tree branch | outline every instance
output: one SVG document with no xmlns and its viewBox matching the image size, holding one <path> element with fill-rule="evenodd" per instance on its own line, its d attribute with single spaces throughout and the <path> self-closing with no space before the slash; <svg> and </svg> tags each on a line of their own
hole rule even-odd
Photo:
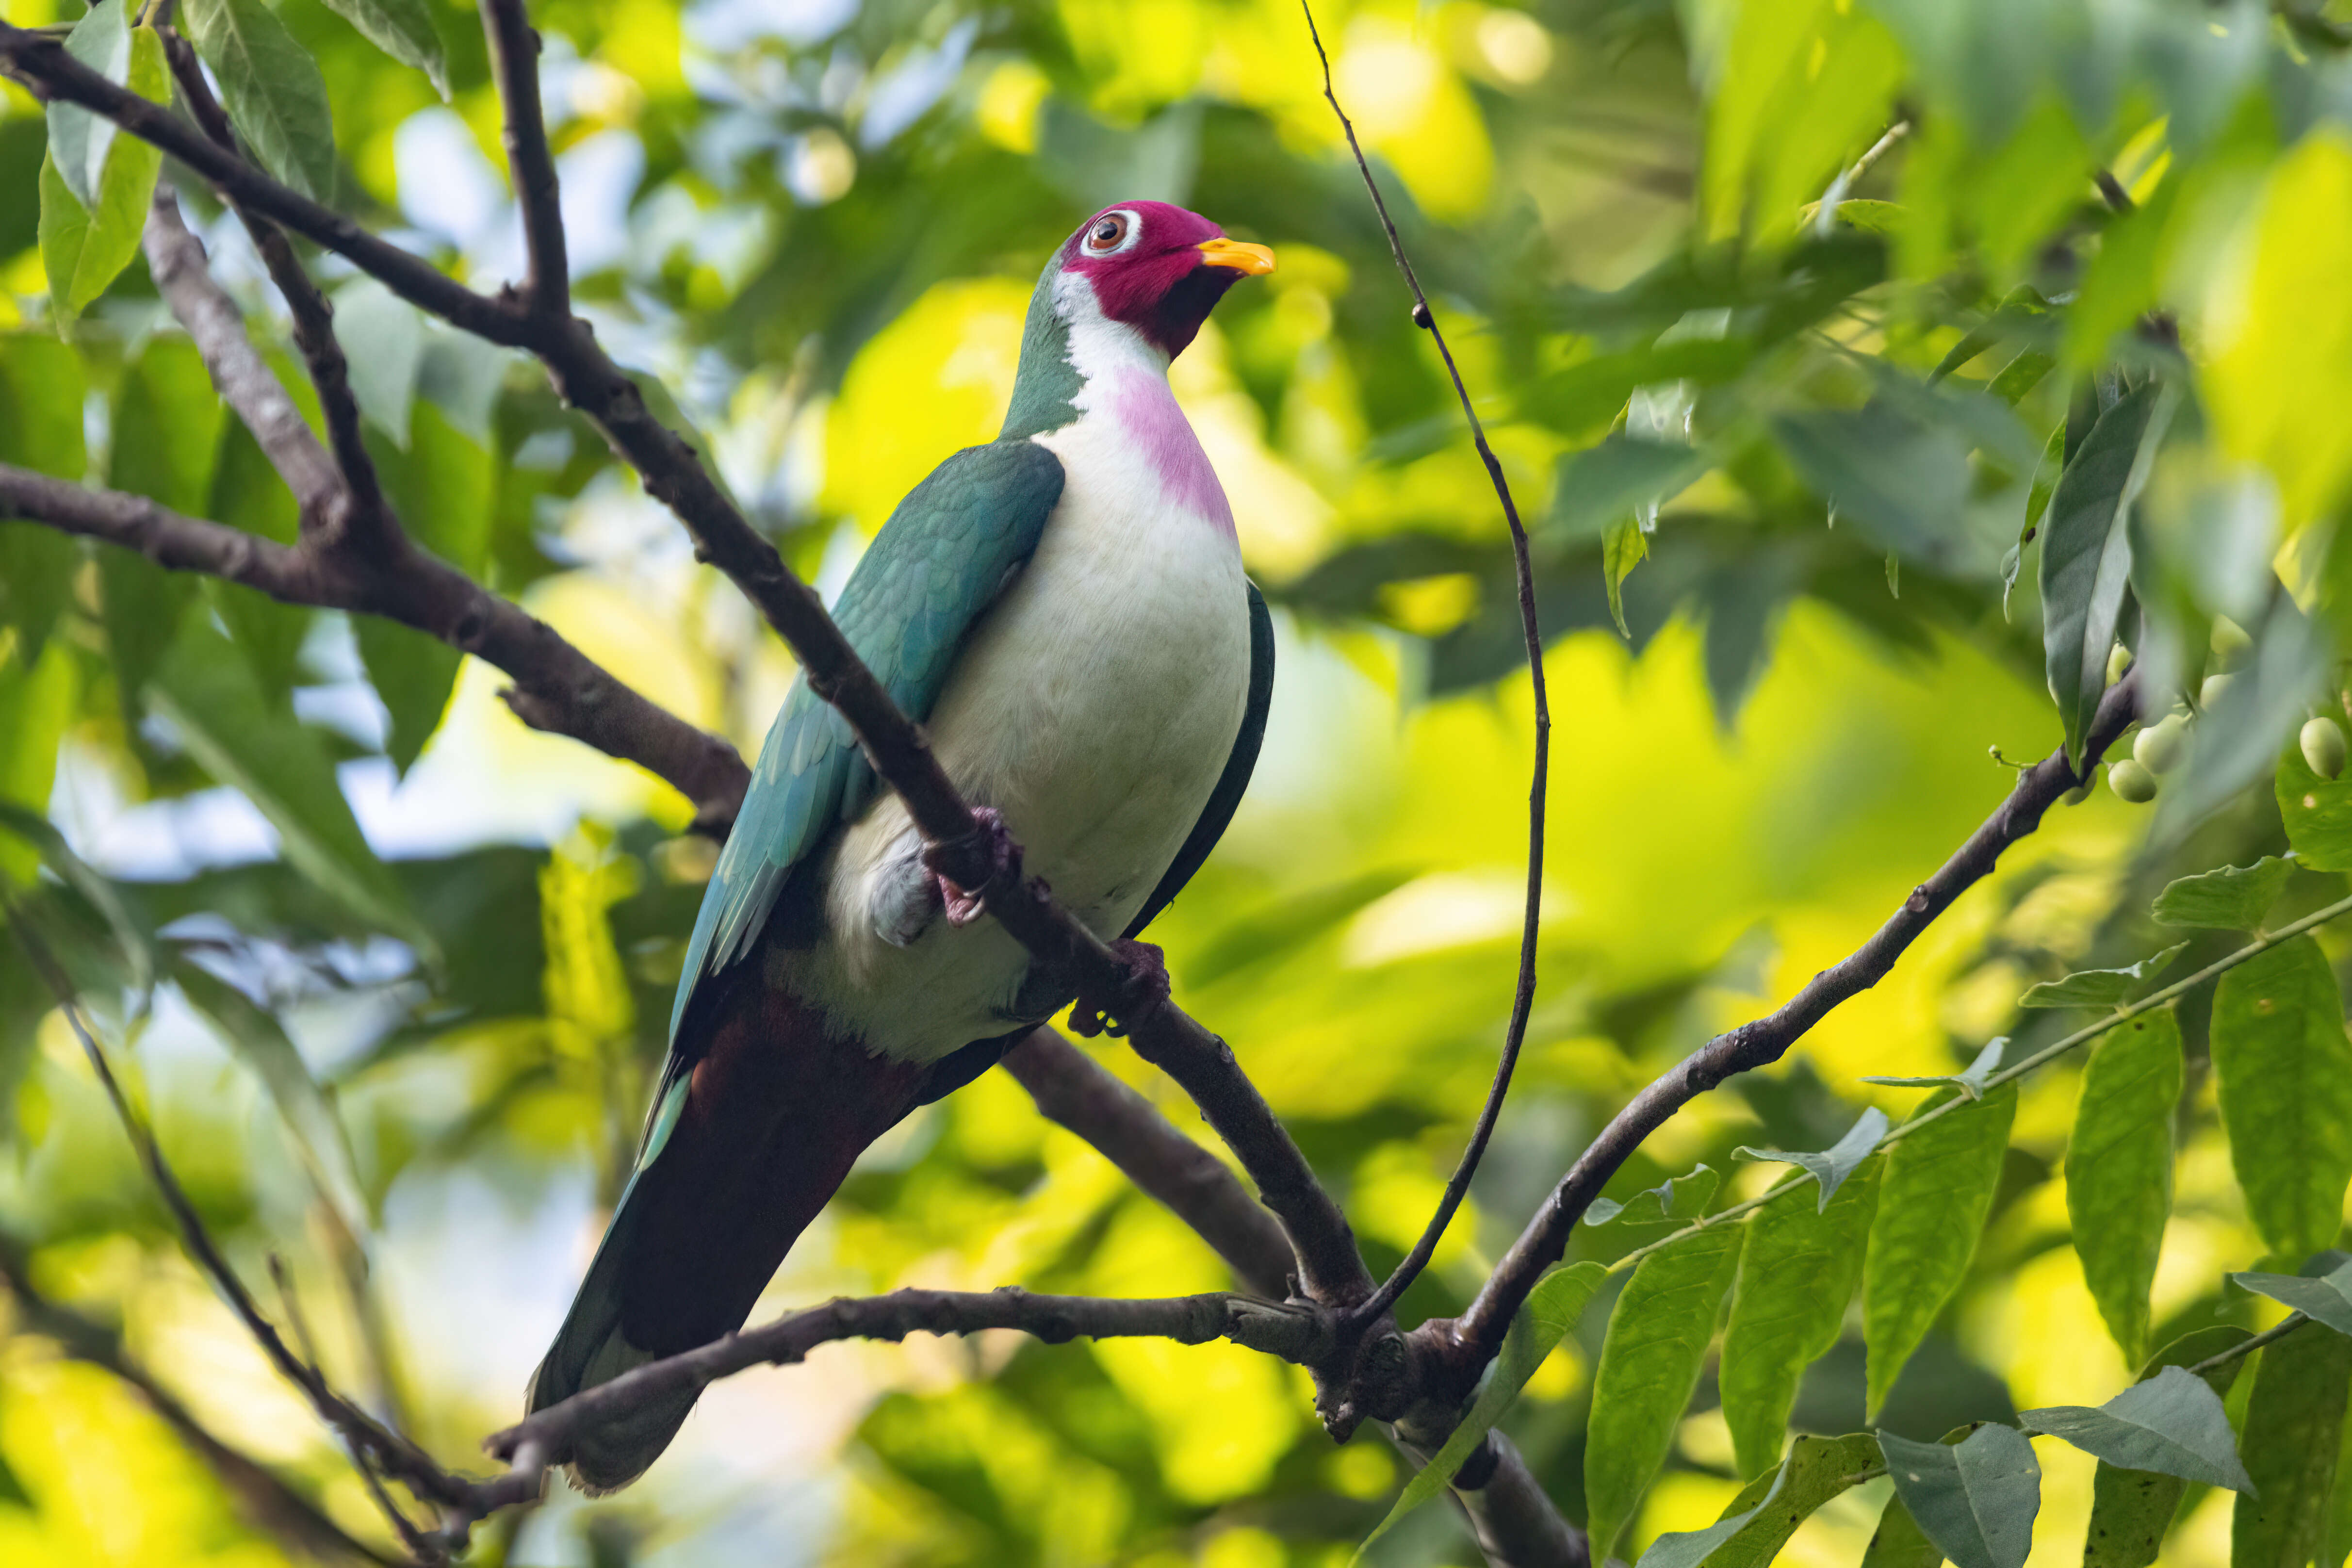
<svg viewBox="0 0 2352 1568">
<path fill-rule="evenodd" d="M 618 681 L 544 623 L 424 551 L 408 546 L 390 562 L 359 563 L 302 546 L 289 547 L 215 522 L 186 517 L 145 498 L 84 486 L 0 463 L 0 521 L 13 516 L 139 552 L 165 568 L 200 573 L 257 589 L 287 603 L 371 614 L 399 621 L 499 668 L 517 683 L 505 699 L 526 725 L 575 738 L 608 754 L 635 763 L 678 788 L 697 806 L 697 827 L 723 836 L 749 783 L 749 771 L 730 743 L 689 725 Z"/>
<path fill-rule="evenodd" d="M 1348 116 L 1335 95 L 1330 64 L 1307 0 L 1301 0 L 1302 11 L 1321 68 L 1323 94 L 1338 120 L 1388 241 L 1395 264 L 1413 298 L 1412 321 L 1432 334 L 1506 520 L 1512 547 L 1517 603 L 1531 685 L 1534 735 L 1522 930 L 1513 1004 L 1497 1066 L 1477 1122 L 1432 1217 L 1413 1247 L 1375 1294 L 1357 1306 L 1352 1321 L 1367 1326 L 1388 1310 L 1427 1265 L 1468 1190 L 1497 1121 L 1522 1048 L 1536 988 L 1551 721 L 1528 540 L 1500 463 L 1492 448 L 1454 357 L 1415 273 Z"/>
<path fill-rule="evenodd" d="M 492 68 L 506 110 L 504 134 L 511 178 L 521 216 L 528 254 L 528 270 L 520 297 L 524 310 L 533 317 L 552 320 L 571 315 L 566 230 L 561 209 L 558 180 L 543 120 L 538 65 L 541 40 L 528 21 L 523 0 L 480 0 L 479 5 Z"/>
<path fill-rule="evenodd" d="M 0 1237 L 0 1278 L 16 1301 L 20 1327 L 56 1342 L 68 1356 L 108 1372 L 137 1391 L 149 1406 L 214 1470 L 250 1520 L 301 1552 L 328 1561 L 360 1560 L 393 1567 L 402 1562 L 351 1536 L 310 1500 L 273 1471 L 213 1434 L 141 1363 L 125 1352 L 117 1331 L 47 1298 L 33 1283 L 28 1258 L 15 1240 Z"/>
<path fill-rule="evenodd" d="M 1117 1079 L 1050 1027 L 1040 1027 L 1006 1054 L 1002 1064 L 1030 1093 L 1042 1113 L 1096 1148 L 1140 1189 L 1176 1214 L 1223 1258 L 1245 1289 L 1272 1300 L 1289 1296 L 1297 1260 L 1281 1226 L 1223 1163 L 1171 1125 L 1151 1102 Z"/>
<path fill-rule="evenodd" d="M 1192 1345 L 1223 1338 L 1296 1363 L 1308 1363 L 1329 1349 L 1329 1319 L 1316 1308 L 1277 1304 L 1221 1292 L 1173 1298 L 1121 1300 L 1035 1294 L 1011 1287 L 987 1292 L 904 1289 L 878 1297 L 838 1300 L 643 1366 L 551 1405 L 485 1441 L 487 1452 L 509 1458 L 534 1446 L 547 1464 L 564 1462 L 579 1427 L 610 1419 L 663 1397 L 702 1389 L 711 1382 L 760 1364 L 795 1364 L 818 1345 L 851 1338 L 898 1341 L 914 1332 L 963 1335 L 993 1329 L 1012 1329 L 1053 1344 L 1076 1338 L 1156 1337 Z"/>
<path fill-rule="evenodd" d="M 1542 1273 L 1563 1256 L 1571 1231 L 1611 1176 L 1650 1134 L 1691 1100 L 1733 1075 L 1774 1063 L 1832 1009 L 1883 979 L 1910 943 L 1965 891 L 1990 872 L 2002 850 L 2036 830 L 2044 814 L 2065 792 L 2086 781 L 2104 752 L 2137 717 L 2137 676 L 2130 673 L 2105 692 L 2093 719 L 2080 775 L 2070 767 L 2063 747 L 2021 774 L 2006 800 L 1860 949 L 1814 977 L 1783 1006 L 1711 1040 L 1634 1097 L 1580 1155 L 1459 1320 L 1422 1324 L 1414 1337 L 1470 1380 L 1498 1352 L 1508 1324 Z"/>
<path fill-rule="evenodd" d="M 350 546 L 373 557 L 391 554 L 404 540 L 362 437 L 361 413 L 349 382 L 348 362 L 333 332 L 331 307 L 299 260 L 284 231 L 245 204 L 230 202 L 254 242 L 292 316 L 295 338 L 318 395 L 341 479 L 343 506 L 303 510 L 305 537 L 315 531 L 331 546 Z M 242 159 L 229 120 L 213 94 L 194 49 L 174 27 L 159 29 L 180 94 L 211 140 L 225 152 Z"/>
<path fill-rule="evenodd" d="M 205 247 L 182 221 L 176 195 L 166 182 L 157 183 L 142 241 L 151 273 L 164 301 L 194 342 L 217 391 L 247 429 L 294 495 L 307 528 L 336 508 L 346 491 L 333 461 L 250 340 L 241 312 L 209 276 Z"/>
</svg>

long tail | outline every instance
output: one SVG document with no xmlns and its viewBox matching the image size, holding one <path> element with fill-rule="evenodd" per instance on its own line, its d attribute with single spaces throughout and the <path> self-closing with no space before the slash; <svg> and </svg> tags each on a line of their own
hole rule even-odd
<svg viewBox="0 0 2352 1568">
<path fill-rule="evenodd" d="M 654 1360 L 697 1347 L 740 1327 L 793 1243 L 836 1191 L 857 1155 L 924 1098 L 932 1068 L 869 1055 L 859 1042 L 829 1035 L 815 1012 L 758 984 L 754 965 L 748 975 L 689 1014 L 680 1029 L 704 1034 L 709 1045 L 666 1087 L 638 1165 L 564 1322 L 531 1381 L 527 1402 L 534 1412 Z M 592 1494 L 617 1489 L 640 1476 L 673 1438 L 696 1400 L 690 1392 L 580 1433 L 572 1466 L 574 1481 Z"/>
</svg>

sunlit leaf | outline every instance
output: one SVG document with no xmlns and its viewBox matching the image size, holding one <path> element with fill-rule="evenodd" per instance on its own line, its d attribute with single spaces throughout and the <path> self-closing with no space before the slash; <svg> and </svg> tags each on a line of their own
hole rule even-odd
<svg viewBox="0 0 2352 1568">
<path fill-rule="evenodd" d="M 2352 1042 L 2347 1042 L 2336 981 L 2321 949 L 2307 934 L 2273 947 L 2222 974 L 2213 999 L 2210 1049 L 2235 1172 L 2255 1226 L 2272 1250 L 2298 1260 L 2334 1243 L 2341 1226 L 2344 1194 L 2352 1175 Z"/>
<path fill-rule="evenodd" d="M 1843 1182 L 1871 1155 L 1891 1125 L 1885 1112 L 1874 1107 L 1867 1109 L 1850 1130 L 1829 1149 L 1820 1152 L 1795 1152 L 1740 1146 L 1734 1150 L 1735 1158 L 1765 1163 L 1780 1163 L 1796 1164 L 1814 1178 L 1818 1186 L 1816 1212 L 1825 1212 Z M 1865 1079 L 1874 1082 L 1906 1082 L 1915 1080 Z"/>
<path fill-rule="evenodd" d="M 1869 1238 L 1864 1287 L 1868 1408 L 1874 1419 L 1903 1367 L 1964 1277 L 1999 1180 L 2017 1100 L 2014 1087 L 2005 1087 L 1975 1102 L 1962 1105 L 1891 1145 Z M 1955 1091 L 1946 1091 L 1921 1107 L 1922 1112 L 1950 1102 Z"/>
<path fill-rule="evenodd" d="M 2352 1264 L 2347 1264 L 2317 1278 L 2255 1272 L 2231 1274 L 2231 1281 L 2248 1290 L 2273 1299 L 2343 1334 L 2352 1335 Z"/>
<path fill-rule="evenodd" d="M 2003 1035 L 1988 1041 L 1968 1067 L 1959 1073 L 1908 1077 L 1864 1076 L 1859 1081 L 1891 1087 L 1917 1088 L 1954 1087 L 1969 1099 L 1980 1099 L 1990 1078 L 2000 1070 L 2011 1037 Z"/>
<path fill-rule="evenodd" d="M 67 189 L 85 210 L 100 206 L 107 161 L 119 132 L 113 122 L 78 104 L 57 100 L 46 105 L 49 154 Z M 130 85 L 132 64 L 132 29 L 126 18 L 124 0 L 101 0 L 82 15 L 64 41 L 67 54 L 116 85 Z"/>
<path fill-rule="evenodd" d="M 1587 1209 L 1583 1223 L 1591 1226 L 1619 1223 L 1630 1227 L 1683 1225 L 1704 1215 L 1721 1181 L 1720 1173 L 1703 1164 L 1684 1175 L 1674 1177 L 1655 1188 L 1646 1189 L 1623 1204 L 1603 1197 L 1594 1199 Z"/>
<path fill-rule="evenodd" d="M 1654 517 L 1654 509 L 1684 489 L 1709 467 L 1706 454 L 1691 447 L 1640 438 L 1614 433 L 1596 446 L 1570 455 L 1561 461 L 1549 527 L 1568 538 L 1605 531 L 1648 509 Z"/>
<path fill-rule="evenodd" d="M 42 168 L 40 200 L 39 243 L 55 318 L 62 331 L 103 293 L 137 256 L 150 202 L 161 167 L 161 151 L 131 135 L 92 136 L 86 150 L 92 161 L 85 166 L 91 194 L 87 201 L 74 194 L 52 153 Z M 144 98 L 165 102 L 170 95 L 169 74 L 160 39 L 151 27 L 131 28 L 123 46 L 126 86 Z"/>
<path fill-rule="evenodd" d="M 1727 1224 L 1693 1234 L 1641 1260 L 1612 1310 L 1595 1379 L 1585 1454 L 1585 1486 L 1596 1556 L 1613 1549 L 1662 1463 L 1699 1376 L 1721 1304 L 1736 1276 L 1745 1230 Z"/>
</svg>

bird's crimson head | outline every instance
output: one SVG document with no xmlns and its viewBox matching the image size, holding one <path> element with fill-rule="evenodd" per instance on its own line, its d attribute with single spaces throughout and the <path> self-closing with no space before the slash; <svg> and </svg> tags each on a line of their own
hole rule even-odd
<svg viewBox="0 0 2352 1568">
<path fill-rule="evenodd" d="M 1218 226 L 1190 211 L 1162 202 L 1134 201 L 1107 208 L 1088 219 L 1065 244 L 1058 256 L 1062 271 L 1086 279 L 1104 316 L 1130 326 L 1171 360 L 1190 343 L 1214 305 L 1231 285 L 1243 277 L 1269 274 L 1276 263 L 1266 247 L 1227 239 Z"/>
</svg>

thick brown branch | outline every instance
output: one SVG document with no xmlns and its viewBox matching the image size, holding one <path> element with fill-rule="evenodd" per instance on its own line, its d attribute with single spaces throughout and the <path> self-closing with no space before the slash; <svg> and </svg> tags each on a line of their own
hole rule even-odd
<svg viewBox="0 0 2352 1568">
<path fill-rule="evenodd" d="M 254 344 L 236 307 L 209 276 L 205 247 L 182 221 L 176 195 L 166 182 L 157 184 L 142 240 L 152 276 L 173 315 L 187 331 L 225 402 L 246 426 L 295 497 L 305 521 L 323 517 L 339 504 L 345 491 L 334 463 Z"/>
<path fill-rule="evenodd" d="M 104 1325 L 48 1299 L 34 1285 L 28 1260 L 15 1241 L 0 1237 L 0 1279 L 15 1300 L 20 1328 L 55 1342 L 68 1357 L 107 1371 L 131 1387 L 214 1471 L 250 1520 L 301 1552 L 329 1561 L 359 1561 L 391 1565 L 400 1562 L 348 1534 L 307 1497 L 266 1467 L 213 1434 L 140 1363 L 124 1351 L 118 1334 Z"/>
<path fill-rule="evenodd" d="M 1522 929 L 1513 1003 L 1495 1075 L 1476 1124 L 1432 1217 L 1411 1250 L 1372 1296 L 1360 1304 L 1352 1316 L 1366 1326 L 1389 1310 L 1427 1265 L 1467 1192 L 1498 1120 L 1523 1046 L 1536 990 L 1551 723 L 1528 539 L 1500 462 L 1493 450 L 1451 350 L 1438 324 L 1349 118 L 1336 97 L 1330 67 L 1308 0 L 1301 0 L 1303 13 L 1321 68 L 1323 95 L 1339 121 L 1400 273 L 1413 298 L 1412 321 L 1433 336 L 1503 513 L 1512 546 L 1517 599 L 1531 685 L 1533 740 Z"/>
<path fill-rule="evenodd" d="M 1041 1027 L 1006 1054 L 1002 1064 L 1031 1094 L 1042 1113 L 1092 1145 L 1146 1193 L 1175 1213 L 1223 1258 L 1240 1284 L 1254 1294 L 1279 1300 L 1290 1293 L 1295 1258 L 1281 1226 L 1223 1163 L 1178 1130 L 1150 1102 L 1049 1027 Z"/>
<path fill-rule="evenodd" d="M 645 1365 L 542 1410 L 486 1441 L 487 1452 L 509 1458 L 533 1444 L 551 1465 L 569 1458 L 573 1435 L 583 1426 L 606 1421 L 665 1396 L 700 1389 L 721 1378 L 760 1364 L 798 1363 L 818 1345 L 850 1338 L 900 1340 L 914 1332 L 964 1335 L 998 1328 L 1018 1331 L 1054 1344 L 1077 1338 L 1155 1337 L 1193 1345 L 1224 1338 L 1294 1363 L 1306 1363 L 1328 1351 L 1330 1323 L 1322 1311 L 1223 1293 L 1158 1299 L 1123 1300 L 1034 1294 L 1015 1287 L 983 1293 L 908 1289 L 873 1298 L 842 1299 Z"/>
<path fill-rule="evenodd" d="M 400 621 L 490 663 L 515 680 L 506 699 L 523 721 L 642 765 L 682 791 L 698 807 L 698 825 L 722 835 L 740 805 L 750 773 L 731 745 L 683 721 L 618 681 L 545 624 L 424 551 L 407 547 L 390 562 L 355 563 L 341 555 L 287 546 L 215 522 L 186 517 L 144 498 L 92 489 L 0 463 L 0 518 L 21 518 L 139 552 L 164 567 L 222 577 L 294 604 L 368 613 Z"/>
<path fill-rule="evenodd" d="M 1580 1155 L 1458 1321 L 1423 1324 L 1414 1336 L 1470 1380 L 1497 1353 L 1509 1322 L 1541 1273 L 1562 1258 L 1571 1231 L 1611 1176 L 1648 1136 L 1688 1102 L 1731 1076 L 1775 1062 L 1831 1010 L 1883 979 L 1906 948 L 1967 889 L 1990 873 L 2003 850 L 2034 831 L 2051 805 L 2089 776 L 2101 756 L 2137 717 L 2137 678 L 2135 673 L 2108 689 L 2094 716 L 2080 776 L 2069 766 L 2063 748 L 2021 773 L 2011 792 L 1991 816 L 1853 953 L 1816 975 L 1783 1006 L 1710 1041 L 1634 1097 Z"/>
<path fill-rule="evenodd" d="M 523 0 L 479 0 L 493 72 L 506 108 L 504 136 L 511 178 L 521 216 L 528 254 L 528 271 L 520 297 L 525 310 L 534 316 L 553 319 L 571 315 L 566 230 L 561 210 L 558 178 L 543 120 L 538 67 L 541 40 L 530 25 Z"/>
</svg>

